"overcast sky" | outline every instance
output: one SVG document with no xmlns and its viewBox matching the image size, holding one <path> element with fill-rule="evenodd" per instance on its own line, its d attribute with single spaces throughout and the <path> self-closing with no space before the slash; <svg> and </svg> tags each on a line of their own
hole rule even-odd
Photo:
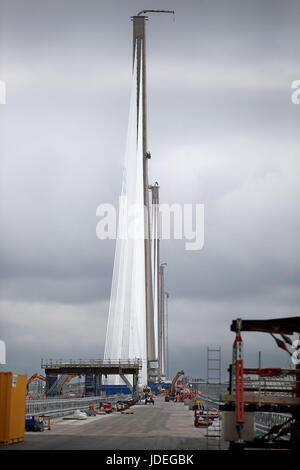
<svg viewBox="0 0 300 470">
<path fill-rule="evenodd" d="M 223 379 L 230 361 L 234 337 L 229 328 L 234 318 L 268 318 L 299 314 L 300 253 L 299 186 L 300 107 L 291 103 L 291 82 L 300 78 L 300 5 L 298 1 L 252 0 L 167 0 L 142 2 L 134 0 L 0 0 L 0 79 L 5 81 L 7 90 L 6 105 L 0 105 L 0 221 L 1 227 L 0 338 L 7 343 L 7 365 L 1 369 L 32 373 L 40 370 L 40 358 L 94 358 L 103 356 L 115 243 L 96 239 L 96 208 L 101 202 L 116 204 L 120 192 L 129 107 L 132 59 L 132 15 L 144 8 L 175 9 L 175 23 L 171 15 L 150 15 L 147 23 L 149 148 L 151 152 L 150 181 L 160 181 L 161 201 L 168 203 L 203 203 L 205 207 L 205 246 L 200 252 L 185 251 L 184 241 L 174 240 L 161 242 L 162 262 L 167 262 L 166 287 L 171 296 L 169 306 L 169 355 L 171 375 L 183 368 L 187 375 L 206 377 L 206 346 L 222 346 Z M 289 356 L 277 348 L 272 338 L 264 334 L 245 333 L 246 365 L 255 366 L 262 350 L 263 366 L 289 366 Z"/>
</svg>

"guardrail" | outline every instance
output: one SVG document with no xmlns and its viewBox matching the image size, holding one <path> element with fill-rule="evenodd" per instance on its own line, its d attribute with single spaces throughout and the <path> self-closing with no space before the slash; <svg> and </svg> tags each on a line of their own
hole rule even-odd
<svg viewBox="0 0 300 470">
<path fill-rule="evenodd" d="M 267 432 L 275 425 L 280 425 L 286 422 L 291 416 L 290 414 L 262 412 L 255 412 L 254 417 L 254 424 L 256 431 L 263 434 Z"/>
<path fill-rule="evenodd" d="M 133 359 L 108 359 L 104 360 L 100 359 L 80 359 L 76 360 L 70 359 L 41 359 L 41 368 L 49 368 L 57 366 L 90 366 L 94 365 L 95 366 L 126 365 L 141 366 L 141 360 L 137 358 Z"/>
<path fill-rule="evenodd" d="M 94 404 L 95 408 L 100 408 L 102 403 L 107 402 L 115 403 L 122 401 L 126 401 L 131 399 L 131 395 L 117 395 L 107 396 L 104 394 L 99 396 L 93 396 L 84 398 L 60 399 L 55 398 L 51 399 L 35 400 L 27 399 L 26 404 L 26 415 L 33 415 L 42 414 L 54 417 L 63 416 L 69 414 L 78 409 L 83 410 L 87 410 L 91 404 Z"/>
<path fill-rule="evenodd" d="M 220 395 L 227 392 L 228 388 L 228 384 L 226 383 L 220 383 L 222 384 L 214 383 L 210 383 L 202 381 L 203 382 L 194 383 L 194 389 L 196 393 L 204 399 L 210 402 L 217 404 L 221 404 L 220 399 Z"/>
</svg>

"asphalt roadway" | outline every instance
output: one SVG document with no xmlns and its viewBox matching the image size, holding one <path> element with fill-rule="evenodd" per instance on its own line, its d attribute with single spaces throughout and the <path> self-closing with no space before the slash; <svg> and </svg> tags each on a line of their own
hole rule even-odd
<svg viewBox="0 0 300 470">
<path fill-rule="evenodd" d="M 122 414 L 118 412 L 106 415 L 98 415 L 94 417 L 89 417 L 85 420 L 66 420 L 62 418 L 54 418 L 51 423 L 51 429 L 35 433 L 31 432 L 25 433 L 25 441 L 1 448 L 3 449 L 18 450 L 203 450 L 207 449 L 206 428 L 195 428 L 193 412 L 184 403 L 165 402 L 163 397 L 156 397 L 154 406 L 150 404 L 139 404 L 131 407 L 128 411 L 134 414 Z"/>
</svg>

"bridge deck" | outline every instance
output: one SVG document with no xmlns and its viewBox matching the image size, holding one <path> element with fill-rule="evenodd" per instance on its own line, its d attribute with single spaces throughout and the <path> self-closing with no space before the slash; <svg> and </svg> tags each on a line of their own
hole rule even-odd
<svg viewBox="0 0 300 470">
<path fill-rule="evenodd" d="M 56 360 L 42 361 L 41 366 L 47 375 L 54 374 L 104 374 L 112 375 L 117 374 L 138 374 L 141 367 L 141 362 L 137 360 L 136 361 L 130 360 L 81 360 L 75 361 L 71 360 L 67 361 L 63 360 Z"/>
</svg>

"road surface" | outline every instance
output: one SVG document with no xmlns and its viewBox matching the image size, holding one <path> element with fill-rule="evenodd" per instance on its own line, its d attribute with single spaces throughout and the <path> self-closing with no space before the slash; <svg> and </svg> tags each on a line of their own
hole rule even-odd
<svg viewBox="0 0 300 470">
<path fill-rule="evenodd" d="M 207 449 L 206 428 L 195 428 L 193 412 L 184 403 L 165 402 L 163 397 L 156 397 L 154 406 L 150 404 L 146 405 L 140 404 L 131 407 L 128 411 L 134 414 L 122 414 L 118 412 L 107 415 L 99 415 L 95 417 L 89 417 L 85 420 L 65 420 L 61 418 L 52 419 L 51 430 L 46 430 L 41 433 L 25 433 L 25 441 L 2 448 L 17 450 L 101 450 L 202 450 Z"/>
</svg>

